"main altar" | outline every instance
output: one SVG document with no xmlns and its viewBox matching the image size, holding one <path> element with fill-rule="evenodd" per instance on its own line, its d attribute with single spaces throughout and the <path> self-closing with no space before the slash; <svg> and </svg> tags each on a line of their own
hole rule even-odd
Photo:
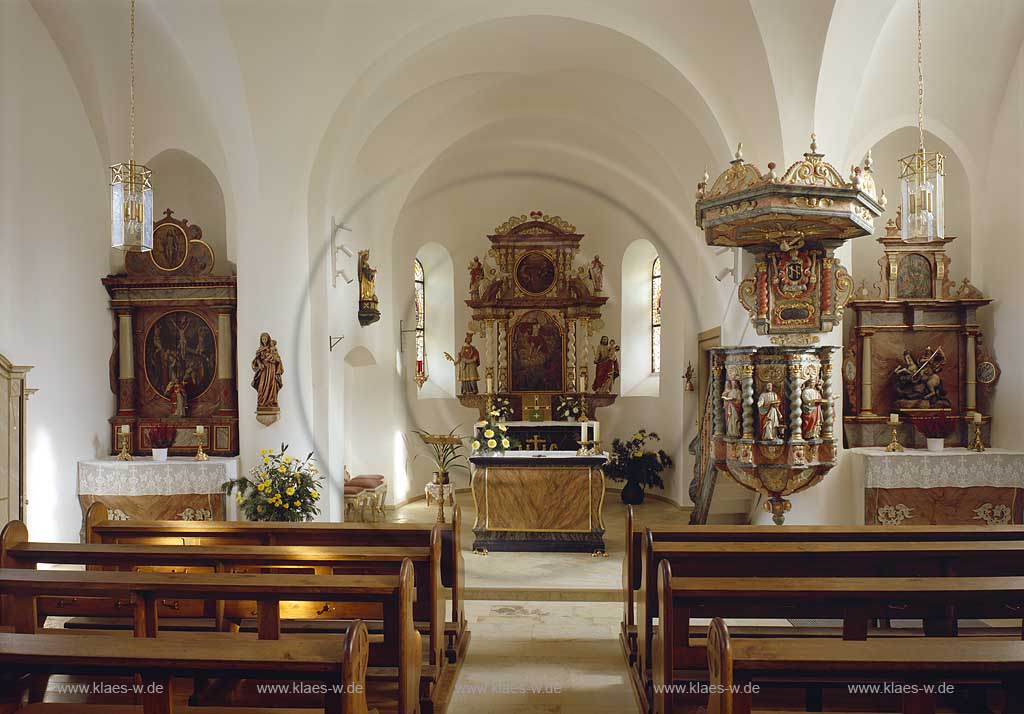
<svg viewBox="0 0 1024 714">
<path fill-rule="evenodd" d="M 461 403 L 489 419 L 500 418 L 514 450 L 472 455 L 472 486 L 477 509 L 474 550 L 501 550 L 593 552 L 604 551 L 602 510 L 605 488 L 602 468 L 608 457 L 599 449 L 595 410 L 613 404 L 619 369 L 618 346 L 607 334 L 593 341 L 604 326 L 601 311 L 608 298 L 603 295 L 603 266 L 599 256 L 577 262 L 583 236 L 563 218 L 536 211 L 507 219 L 488 236 L 490 247 L 482 260 L 477 255 L 469 265 L 469 306 L 472 316 L 458 356 L 446 355 L 456 365 Z"/>
<path fill-rule="evenodd" d="M 603 536 L 605 529 L 602 515 L 605 491 L 602 467 L 607 460 L 605 454 L 581 455 L 573 451 L 510 451 L 500 455 L 476 455 L 469 458 L 473 466 L 472 488 L 476 511 L 474 551 L 513 551 L 604 552 Z"/>
</svg>

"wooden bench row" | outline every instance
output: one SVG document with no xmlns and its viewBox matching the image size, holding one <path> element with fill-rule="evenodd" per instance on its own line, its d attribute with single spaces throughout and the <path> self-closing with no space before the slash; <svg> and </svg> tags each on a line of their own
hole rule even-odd
<svg viewBox="0 0 1024 714">
<path fill-rule="evenodd" d="M 431 548 L 435 539 L 435 528 L 440 532 L 440 585 L 450 592 L 451 607 L 445 615 L 445 653 L 452 664 L 468 646 L 469 639 L 464 612 L 465 569 L 461 548 L 461 510 L 455 506 L 450 524 L 336 523 L 265 523 L 206 521 L 108 521 L 105 507 L 96 502 L 86 512 L 85 527 L 86 542 L 101 544 L 161 545 L 314 546 L 365 548 L 410 547 Z M 418 611 L 417 618 L 422 619 L 423 613 Z"/>
</svg>

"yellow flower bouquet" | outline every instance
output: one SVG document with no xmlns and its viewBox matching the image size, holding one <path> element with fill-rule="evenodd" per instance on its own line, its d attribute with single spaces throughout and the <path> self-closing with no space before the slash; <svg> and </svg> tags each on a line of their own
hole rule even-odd
<svg viewBox="0 0 1024 714">
<path fill-rule="evenodd" d="M 278 452 L 269 449 L 261 450 L 259 462 L 250 469 L 249 475 L 224 483 L 222 488 L 227 496 L 233 492 L 243 514 L 249 521 L 310 521 L 321 512 L 316 505 L 320 497 L 321 479 L 311 451 L 304 459 L 296 459 L 286 453 L 289 445 L 283 444 Z"/>
<path fill-rule="evenodd" d="M 483 455 L 492 454 L 500 454 L 509 449 L 514 448 L 513 441 L 509 435 L 507 425 L 501 420 L 501 412 L 497 409 L 491 409 L 485 419 L 478 421 L 475 425 L 473 440 L 471 445 L 474 453 Z"/>
</svg>

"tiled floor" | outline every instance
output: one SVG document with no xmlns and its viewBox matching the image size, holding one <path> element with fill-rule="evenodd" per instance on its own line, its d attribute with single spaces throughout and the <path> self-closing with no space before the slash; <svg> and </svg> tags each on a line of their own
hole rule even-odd
<svg viewBox="0 0 1024 714">
<path fill-rule="evenodd" d="M 624 543 L 625 509 L 615 494 L 610 494 L 605 506 L 607 558 L 595 558 L 587 554 L 528 553 L 492 553 L 486 556 L 472 554 L 474 510 L 470 493 L 457 495 L 462 513 L 467 595 L 466 613 L 472 640 L 449 707 L 449 714 L 627 714 L 637 711 L 618 639 L 622 610 L 620 589 Z M 646 523 L 686 523 L 688 512 L 663 502 L 651 500 L 637 509 L 637 518 Z M 420 522 L 435 520 L 436 508 L 427 508 L 423 502 L 414 502 L 394 513 L 391 520 Z"/>
</svg>

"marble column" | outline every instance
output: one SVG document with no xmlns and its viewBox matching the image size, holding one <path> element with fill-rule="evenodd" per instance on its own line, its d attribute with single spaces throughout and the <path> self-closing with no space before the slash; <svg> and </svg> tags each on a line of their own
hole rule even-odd
<svg viewBox="0 0 1024 714">
<path fill-rule="evenodd" d="M 115 312 L 117 319 L 118 353 L 118 416 L 133 416 L 136 411 L 137 383 L 134 368 L 134 352 L 133 323 L 131 310 L 119 308 Z"/>
<path fill-rule="evenodd" d="M 862 349 L 861 362 L 861 401 L 859 414 L 862 416 L 869 416 L 873 415 L 872 406 L 872 339 L 873 331 L 866 330 L 861 332 L 862 336 L 861 345 Z"/>
<path fill-rule="evenodd" d="M 965 381 L 966 385 L 965 406 L 968 413 L 973 412 L 977 410 L 977 376 L 976 349 L 977 331 L 968 331 L 966 335 L 966 370 Z"/>
</svg>

